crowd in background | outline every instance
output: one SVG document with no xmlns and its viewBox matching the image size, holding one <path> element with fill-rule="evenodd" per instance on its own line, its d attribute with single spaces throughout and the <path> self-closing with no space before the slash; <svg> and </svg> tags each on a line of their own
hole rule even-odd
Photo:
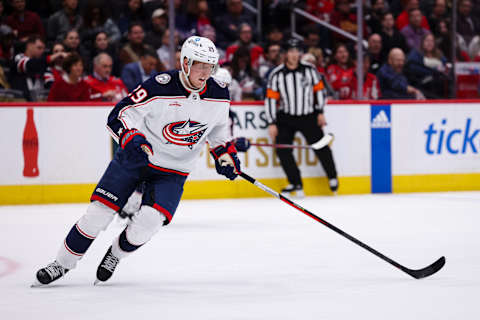
<svg viewBox="0 0 480 320">
<path fill-rule="evenodd" d="M 293 5 L 353 35 L 357 35 L 356 1 L 348 0 L 264 0 L 262 11 L 262 34 L 257 33 L 256 16 L 247 10 L 243 2 L 256 6 L 256 0 L 174 0 L 176 65 L 171 65 L 168 0 L 0 0 L 0 100 L 55 101 L 118 101 L 143 81 L 159 72 L 179 67 L 180 47 L 184 39 L 195 34 L 209 38 L 216 44 L 220 55 L 220 65 L 230 73 L 232 100 L 263 99 L 270 71 L 282 63 L 284 58 L 284 43 L 290 36 L 290 13 Z M 456 42 L 456 61 L 480 61 L 480 0 L 458 0 L 457 35 L 453 41 L 451 31 L 451 0 L 364 0 L 364 23 L 362 32 L 367 43 L 363 56 L 364 84 L 363 96 L 369 99 L 403 99 L 452 98 L 452 42 Z M 329 96 L 339 99 L 354 99 L 358 98 L 356 72 L 356 43 L 339 34 L 297 16 L 296 29 L 303 37 L 303 62 L 313 64 L 329 83 Z"/>
</svg>

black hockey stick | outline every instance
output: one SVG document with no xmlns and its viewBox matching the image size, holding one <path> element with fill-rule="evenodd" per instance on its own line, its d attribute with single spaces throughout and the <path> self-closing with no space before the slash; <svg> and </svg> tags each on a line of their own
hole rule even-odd
<svg viewBox="0 0 480 320">
<path fill-rule="evenodd" d="M 334 135 L 332 133 L 328 133 L 318 141 L 310 145 L 300 145 L 284 144 L 280 144 L 258 143 L 250 143 L 250 145 L 255 146 L 261 146 L 279 148 L 286 148 L 307 149 L 311 149 L 318 150 L 323 148 L 328 145 L 331 145 L 334 139 Z"/>
<path fill-rule="evenodd" d="M 259 182 L 255 179 L 240 171 L 239 175 L 243 178 L 261 189 L 278 198 L 316 221 L 321 223 L 330 229 L 341 235 L 387 262 L 416 279 L 424 278 L 434 274 L 444 266 L 446 260 L 443 256 L 430 265 L 422 269 L 415 270 L 407 268 L 404 266 L 391 259 L 374 249 L 352 236 L 343 231 L 325 220 L 319 217 L 287 198 L 275 191 Z"/>
</svg>

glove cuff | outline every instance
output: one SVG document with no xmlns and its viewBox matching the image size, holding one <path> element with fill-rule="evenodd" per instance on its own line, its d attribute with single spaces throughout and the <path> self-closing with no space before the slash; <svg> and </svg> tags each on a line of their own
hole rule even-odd
<svg viewBox="0 0 480 320">
<path fill-rule="evenodd" d="M 127 144 L 135 137 L 133 136 L 142 136 L 145 140 L 146 138 L 145 137 L 141 132 L 136 129 L 131 129 L 124 131 L 120 136 L 119 143 L 122 149 L 124 149 Z"/>
<path fill-rule="evenodd" d="M 221 145 L 214 148 L 210 151 L 215 160 L 218 160 L 222 155 L 226 153 L 230 154 L 232 153 L 236 154 L 238 152 L 237 151 L 234 144 L 232 142 L 228 142 L 224 145 Z"/>
</svg>

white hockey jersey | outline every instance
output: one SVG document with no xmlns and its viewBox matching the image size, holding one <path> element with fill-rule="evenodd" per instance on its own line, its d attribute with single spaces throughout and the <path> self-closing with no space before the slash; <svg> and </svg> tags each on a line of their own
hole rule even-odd
<svg viewBox="0 0 480 320">
<path fill-rule="evenodd" d="M 230 101 L 228 88 L 212 78 L 208 79 L 205 87 L 200 93 L 192 93 L 186 90 L 179 79 L 180 72 L 176 70 L 162 73 L 146 81 L 116 105 L 109 115 L 107 127 L 114 138 L 118 141 L 119 136 L 123 130 L 135 128 L 142 132 L 152 145 L 154 154 L 148 158 L 152 164 L 168 171 L 172 170 L 186 174 L 190 172 L 204 147 L 205 142 L 209 143 L 212 148 L 225 144 L 232 139 L 229 130 L 229 111 Z"/>
</svg>

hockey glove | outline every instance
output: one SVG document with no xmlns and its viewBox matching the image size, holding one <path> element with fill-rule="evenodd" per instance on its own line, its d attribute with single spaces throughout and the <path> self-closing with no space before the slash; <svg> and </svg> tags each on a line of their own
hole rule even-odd
<svg viewBox="0 0 480 320">
<path fill-rule="evenodd" d="M 217 173 L 226 176 L 228 179 L 233 180 L 237 177 L 240 170 L 240 162 L 237 156 L 237 151 L 233 143 L 229 142 L 224 146 L 222 145 L 211 150 L 211 153 L 215 161 L 215 166 Z"/>
<path fill-rule="evenodd" d="M 235 146 L 238 152 L 246 152 L 251 147 L 250 142 L 247 138 L 243 137 L 239 137 L 234 140 L 235 142 Z"/>
<path fill-rule="evenodd" d="M 125 130 L 120 136 L 119 141 L 120 146 L 125 152 L 129 158 L 138 159 L 142 159 L 148 162 L 148 156 L 153 154 L 152 145 L 147 141 L 145 136 L 141 132 L 136 129 Z"/>
</svg>

